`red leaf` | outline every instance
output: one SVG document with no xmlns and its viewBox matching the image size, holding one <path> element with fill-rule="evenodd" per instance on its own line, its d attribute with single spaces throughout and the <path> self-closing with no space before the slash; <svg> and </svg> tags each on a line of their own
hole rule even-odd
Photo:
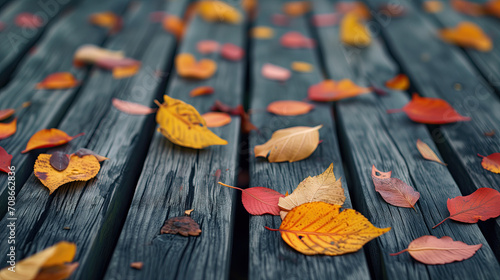
<svg viewBox="0 0 500 280">
<path fill-rule="evenodd" d="M 490 218 L 495 218 L 500 216 L 500 194 L 497 190 L 489 188 L 480 188 L 473 193 L 467 196 L 459 196 L 452 199 L 448 199 L 447 206 L 450 213 L 450 216 L 446 218 L 435 226 L 432 228 L 435 228 L 448 219 L 450 219 L 466 223 L 477 223 L 479 220 L 484 221 Z"/>
<path fill-rule="evenodd" d="M 14 120 L 9 123 L 0 123 L 0 140 L 5 139 L 11 136 L 16 132 L 17 128 L 17 118 L 14 119 Z"/>
<path fill-rule="evenodd" d="M 197 43 L 197 49 L 199 53 L 204 54 L 208 54 L 218 52 L 220 48 L 220 44 L 218 42 L 211 40 L 202 40 Z"/>
<path fill-rule="evenodd" d="M 481 164 L 483 168 L 494 173 L 500 174 L 500 153 L 493 153 L 486 157 L 479 154 L 478 155 L 478 156 L 483 158 Z"/>
<path fill-rule="evenodd" d="M 291 73 L 288 69 L 268 63 L 264 64 L 261 70 L 262 76 L 268 79 L 281 81 L 285 81 L 289 79 L 291 75 Z"/>
<path fill-rule="evenodd" d="M 222 46 L 221 51 L 221 56 L 226 59 L 233 61 L 237 61 L 241 60 L 244 56 L 244 52 L 245 53 L 243 49 L 233 44 L 227 43 Z"/>
<path fill-rule="evenodd" d="M 295 31 L 291 31 L 286 33 L 281 37 L 280 41 L 281 45 L 287 48 L 297 49 L 298 48 L 313 48 L 315 44 L 313 39 L 308 38 L 306 37 L 300 33 Z"/>
<path fill-rule="evenodd" d="M 453 123 L 459 121 L 469 121 L 471 118 L 462 116 L 456 112 L 450 104 L 443 100 L 438 98 L 429 98 L 421 97 L 414 92 L 412 100 L 400 109 L 388 110 L 387 113 L 393 113 L 402 111 L 405 112 L 410 119 L 416 122 L 428 124 L 442 124 Z"/>
<path fill-rule="evenodd" d="M 242 191 L 242 202 L 246 210 L 252 215 L 261 215 L 265 214 L 278 215 L 280 214 L 280 209 L 278 206 L 279 198 L 286 196 L 274 190 L 268 188 L 262 187 L 255 187 L 244 189 L 239 188 L 224 184 L 220 182 L 218 184 L 228 187 Z"/>
<path fill-rule="evenodd" d="M 63 131 L 53 128 L 51 129 L 43 129 L 39 131 L 32 136 L 28 142 L 25 150 L 20 153 L 25 153 L 35 149 L 46 148 L 57 146 L 65 144 L 78 137 L 84 135 L 84 133 L 81 133 L 74 136 L 70 136 Z"/>
<path fill-rule="evenodd" d="M 416 191 L 410 186 L 405 183 L 399 179 L 395 178 L 390 178 L 392 172 L 382 172 L 376 169 L 374 165 L 372 167 L 372 179 L 375 186 L 375 190 L 380 193 L 383 199 L 388 203 L 395 206 L 407 208 L 414 208 L 414 204 L 417 202 L 420 197 L 420 193 Z M 381 174 L 382 175 L 377 175 L 377 172 Z"/>
<path fill-rule="evenodd" d="M 0 147 L 0 171 L 7 173 L 11 172 L 9 169 L 10 164 L 11 166 L 11 161 L 13 157 L 12 155 L 8 154 L 4 148 Z"/>
<path fill-rule="evenodd" d="M 16 16 L 15 20 L 15 24 L 20 27 L 28 28 L 33 29 L 41 27 L 43 24 L 43 19 L 40 17 L 31 13 L 21 13 Z"/>
<path fill-rule="evenodd" d="M 408 247 L 409 248 L 397 253 L 389 254 L 392 256 L 398 255 L 404 252 L 409 252 L 413 258 L 425 264 L 444 264 L 467 259 L 473 256 L 477 250 L 481 248 L 483 244 L 473 245 L 468 245 L 460 241 L 453 241 L 452 237 L 445 236 L 440 239 L 434 236 L 426 235 L 413 240 Z"/>
<path fill-rule="evenodd" d="M 113 106 L 117 109 L 125 113 L 133 115 L 145 115 L 153 113 L 157 111 L 157 109 L 156 108 L 152 108 L 136 103 L 121 100 L 114 98 L 113 97 L 112 102 Z"/>
</svg>

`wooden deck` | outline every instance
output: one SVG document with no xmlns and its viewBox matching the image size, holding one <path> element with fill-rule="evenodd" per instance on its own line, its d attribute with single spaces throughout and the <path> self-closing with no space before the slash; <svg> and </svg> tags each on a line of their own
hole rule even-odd
<svg viewBox="0 0 500 280">
<path fill-rule="evenodd" d="M 500 151 L 500 18 L 472 17 L 454 11 L 446 1 L 441 13 L 429 14 L 422 10 L 423 0 L 398 0 L 406 11 L 406 16 L 394 18 L 381 15 L 378 9 L 386 0 L 364 0 L 372 12 L 373 43 L 367 48 L 348 48 L 339 41 L 339 26 L 315 27 L 311 22 L 312 16 L 335 12 L 335 0 L 313 0 L 311 13 L 291 19 L 287 26 L 274 26 L 271 17 L 282 12 L 283 0 L 260 0 L 255 18 L 246 16 L 240 24 L 209 23 L 196 16 L 188 23 L 185 35 L 180 42 L 149 16 L 159 10 L 182 18 L 190 0 L 52 0 L 0 0 L 0 21 L 7 25 L 0 33 L 0 109 L 15 108 L 30 100 L 31 106 L 17 113 L 18 127 L 15 135 L 0 141 L 0 146 L 14 156 L 12 163 L 16 168 L 16 252 L 21 259 L 63 240 L 76 243 L 78 248 L 75 260 L 81 264 L 70 279 L 487 279 L 498 279 L 500 275 L 500 217 L 473 225 L 449 221 L 432 230 L 448 214 L 446 199 L 469 194 L 482 186 L 500 190 L 500 175 L 483 169 L 476 154 L 488 155 Z M 242 207 L 240 192 L 217 185 L 218 181 L 242 187 L 262 186 L 291 193 L 304 178 L 322 173 L 331 163 L 346 192 L 345 208 L 354 208 L 379 227 L 392 227 L 391 231 L 370 242 L 357 252 L 335 257 L 302 255 L 287 245 L 276 232 L 267 231 L 264 227 L 279 228 L 280 216 L 249 216 Z M 247 135 L 241 131 L 240 117 L 235 116 L 230 124 L 212 130 L 230 143 L 195 151 L 172 144 L 156 130 L 154 115 L 132 117 L 111 106 L 111 99 L 116 98 L 152 106 L 155 99 L 162 100 L 164 94 L 186 101 L 202 113 L 208 112 L 216 99 L 231 106 L 242 104 L 252 112 L 251 121 L 259 129 Z M 360 85 L 382 84 L 399 73 L 408 74 L 412 88 L 406 92 L 389 90 L 385 96 L 370 94 L 336 102 L 319 104 L 308 114 L 291 117 L 272 115 L 265 110 L 270 102 L 283 99 L 304 100 L 309 86 L 325 79 L 350 79 Z M 73 152 L 80 148 L 88 148 L 108 158 L 95 179 L 85 182 L 66 184 L 51 195 L 33 174 L 33 165 L 39 153 Z M 252 148 L 267 141 L 275 130 L 299 125 L 320 126 L 320 145 L 308 159 L 292 163 L 269 163 L 266 159 L 254 157 Z M 425 265 L 414 260 L 408 255 L 388 256 L 407 247 L 411 241 L 423 235 L 448 236 L 469 244 L 484 244 L 471 259 L 444 265 Z M 385 110 L 404 107 L 414 90 L 423 96 L 443 98 L 472 121 L 439 126 L 414 123 L 405 114 L 387 114 Z M 110 72 L 95 67 L 77 68 L 73 67 L 73 53 L 83 44 L 93 44 L 123 52 L 142 63 L 140 72 L 130 78 L 114 79 Z M 392 170 L 394 176 L 414 187 L 421 195 L 415 210 L 388 205 L 374 189 L 371 177 L 372 164 L 381 170 Z M 474 21 L 493 39 L 494 49 L 488 53 L 447 45 L 436 36 L 439 28 L 453 26 L 462 20 Z M 218 67 L 216 74 L 208 80 L 194 81 L 180 77 L 173 66 L 174 55 L 184 52 L 216 60 Z M 42 128 L 58 128 L 72 135 L 86 133 L 64 146 L 21 154 L 29 138 Z M 182 215 L 186 209 L 195 209 L 192 215 L 204 231 L 197 238 L 159 233 L 165 219 Z M 245 49 L 245 60 L 234 62 L 223 59 L 217 54 L 201 56 L 196 50 L 196 42 L 207 39 L 238 45 Z M 304 61 L 315 66 L 311 73 L 293 72 L 291 79 L 283 83 L 264 79 L 260 70 L 265 62 L 289 68 L 293 61 Z M 34 86 L 50 73 L 67 71 L 74 74 L 82 84 L 67 90 L 36 90 Z M 114 34 L 88 23 L 89 14 L 110 10 L 124 18 L 123 30 Z M 285 49 L 280 45 L 279 38 L 288 31 L 297 31 L 316 40 L 316 47 L 309 49 Z M 13 21 L 20 12 L 38 13 L 46 23 L 38 29 L 17 28 Z M 3 238 L 7 223 L 7 174 L 0 173 L 0 226 Z M 415 146 L 417 139 L 424 140 L 449 166 L 444 166 L 422 159 Z M 275 37 L 265 40 L 252 38 L 248 33 L 254 26 L 271 26 Z M 213 95 L 190 98 L 188 92 L 199 85 L 210 85 L 216 90 Z M 5 237 L 0 243 L 0 263 L 6 264 L 8 245 Z M 144 262 L 142 270 L 130 268 L 131 262 Z M 495 136 L 485 137 L 484 132 L 497 131 Z M 240 9 L 239 1 L 230 2 Z"/>
</svg>

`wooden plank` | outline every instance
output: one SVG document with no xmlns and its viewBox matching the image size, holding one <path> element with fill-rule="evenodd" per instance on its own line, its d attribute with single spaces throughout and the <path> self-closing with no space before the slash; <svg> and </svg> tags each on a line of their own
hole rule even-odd
<svg viewBox="0 0 500 280">
<path fill-rule="evenodd" d="M 148 19 L 151 12 L 159 10 L 181 13 L 187 1 L 178 1 L 167 4 L 161 0 L 150 0 L 138 3 L 126 15 L 124 29 L 106 44 L 106 48 L 123 50 L 128 56 L 141 61 L 142 65 L 139 73 L 132 77 L 118 80 L 113 79 L 111 72 L 95 68 L 92 72 L 82 91 L 58 128 L 72 135 L 77 131 L 87 133 L 69 144 L 49 152 L 58 150 L 67 153 L 72 153 L 83 146 L 109 158 L 102 166 L 96 179 L 64 185 L 50 196 L 47 190 L 33 174 L 30 177 L 17 196 L 15 216 L 18 220 L 16 232 L 16 254 L 19 259 L 63 240 L 76 243 L 78 248 L 75 260 L 81 264 L 73 277 L 73 279 L 99 279 L 103 277 L 127 213 L 153 131 L 155 124 L 153 115 L 143 116 L 128 115 L 117 110 L 110 104 L 113 97 L 134 102 L 151 105 L 156 97 L 165 90 L 164 80 L 156 75 L 158 70 L 162 71 L 171 63 L 176 43 L 174 36 L 166 32 L 159 23 L 153 23 Z M 1 242 L 0 249 L 7 250 L 8 243 Z M 10 216 L 5 216 L 0 224 L 5 224 Z"/>
<path fill-rule="evenodd" d="M 21 63 L 13 80 L 4 88 L 0 92 L 0 109 L 11 108 L 18 108 L 22 103 L 30 101 L 32 106 L 16 113 L 18 124 L 16 134 L 6 139 L 0 140 L 0 144 L 6 151 L 14 156 L 12 162 L 16 169 L 16 192 L 19 192 L 24 183 L 31 173 L 34 162 L 37 156 L 37 152 L 32 152 L 28 154 L 21 154 L 29 138 L 36 132 L 44 128 L 54 127 L 59 123 L 69 106 L 79 93 L 80 87 L 64 90 L 35 90 L 36 84 L 44 79 L 47 75 L 57 72 L 63 72 L 67 71 L 73 73 L 78 81 L 84 81 L 88 75 L 88 68 L 82 68 L 78 69 L 73 66 L 73 56 L 76 49 L 84 44 L 93 44 L 100 45 L 107 38 L 108 30 L 87 24 L 87 19 L 90 14 L 103 11 L 113 11 L 118 14 L 122 14 L 126 9 L 128 2 L 119 0 L 102 2 L 98 0 L 92 0 L 84 3 L 55 23 L 50 31 L 46 33 L 38 44 L 36 52 L 32 53 Z M 6 190 L 8 177 L 1 174 L 0 180 L 0 218 L 6 213 L 7 194 Z"/>
<path fill-rule="evenodd" d="M 71 0 L 21 0 L 17 1 L 12 1 L 1 10 L 0 17 L 0 21 L 5 24 L 5 29 L 0 32 L 0 87 L 6 83 L 19 62 L 23 57 L 37 41 L 44 32 L 65 8 L 74 4 L 77 1 Z M 15 19 L 19 13 L 30 13 L 34 14 L 42 19 L 44 23 L 41 27 L 32 29 L 24 27 L 20 27 L 15 24 Z M 0 1 L 0 8 L 4 5 L 6 1 Z"/>
<path fill-rule="evenodd" d="M 389 91 L 386 97 L 369 94 L 337 102 L 335 107 L 341 134 L 341 146 L 346 155 L 350 176 L 353 180 L 351 187 L 354 204 L 359 211 L 367 215 L 372 222 L 392 226 L 391 231 L 383 235 L 370 244 L 370 258 L 376 277 L 394 279 L 426 279 L 439 278 L 450 279 L 462 277 L 469 278 L 492 279 L 500 273 L 500 267 L 492 251 L 477 225 L 466 225 L 454 222 L 444 223 L 434 230 L 430 229 L 447 216 L 446 198 L 460 196 L 461 192 L 445 166 L 423 159 L 416 148 L 416 140 L 420 139 L 431 146 L 433 150 L 437 150 L 425 125 L 414 123 L 403 114 L 387 114 L 385 110 L 402 107 L 410 100 L 402 91 Z M 382 85 L 398 73 L 398 69 L 377 37 L 368 48 L 356 49 L 344 46 L 340 43 L 339 25 L 316 28 L 328 76 L 336 80 L 348 78 L 362 85 L 368 85 L 370 80 L 377 85 Z M 481 250 L 472 258 L 463 262 L 448 264 L 444 266 L 427 266 L 411 259 L 408 254 L 395 257 L 388 254 L 401 251 L 414 239 L 424 235 L 448 236 L 469 244 L 483 244 Z M 374 189 L 371 176 L 372 165 L 383 171 L 393 171 L 392 175 L 414 187 L 421 195 L 416 207 L 416 211 L 410 208 L 401 208 L 388 205 Z M 314 14 L 333 13 L 333 2 L 326 0 L 316 0 L 314 4 Z"/>
<path fill-rule="evenodd" d="M 284 32 L 297 31 L 309 37 L 311 36 L 304 17 L 298 17 L 292 19 L 289 27 L 274 27 L 274 38 L 267 40 L 253 39 L 252 44 L 250 69 L 251 95 L 252 122 L 259 128 L 259 132 L 252 132 L 249 137 L 251 152 L 254 147 L 267 141 L 273 132 L 279 129 L 296 126 L 309 126 L 324 125 L 320 130 L 320 137 L 323 141 L 308 159 L 292 163 L 270 163 L 264 158 L 254 158 L 253 151 L 250 156 L 250 187 L 262 186 L 274 189 L 282 193 L 292 192 L 304 178 L 320 174 L 333 162 L 336 178 L 342 178 L 342 185 L 348 198 L 343 207 L 352 208 L 336 137 L 335 124 L 332 120 L 331 106 L 318 104 L 312 112 L 301 116 L 285 117 L 271 114 L 266 111 L 267 105 L 273 101 L 286 99 L 301 100 L 307 97 L 307 90 L 309 86 L 322 80 L 320 65 L 315 52 L 310 49 L 287 49 L 281 46 L 279 41 Z M 266 230 L 264 226 L 279 228 L 282 219 L 278 216 L 263 215 L 250 217 L 250 252 L 249 279 L 369 279 L 369 272 L 363 249 L 355 253 L 336 257 L 314 256 L 305 256 L 288 246 L 281 238 L 280 234 Z M 284 83 L 268 80 L 261 75 L 261 68 L 265 62 L 289 68 L 293 61 L 303 61 L 314 65 L 314 71 L 310 73 L 293 73 L 291 78 Z M 272 26 L 271 18 L 274 13 L 280 13 L 284 1 L 260 1 L 255 26 Z M 388 226 L 382 223 L 377 226 Z"/>
<path fill-rule="evenodd" d="M 148 153 L 126 221 L 107 272 L 105 279 L 227 279 L 229 274 L 234 218 L 236 191 L 216 184 L 220 181 L 235 185 L 238 166 L 239 131 L 240 125 L 239 118 L 233 118 L 231 124 L 212 130 L 228 142 L 227 146 L 212 146 L 199 151 L 174 145 L 159 133 L 155 134 Z M 233 25 L 222 23 L 208 23 L 197 16 L 189 25 L 189 29 L 183 41 L 180 52 L 192 53 L 197 59 L 205 57 L 215 60 L 218 66 L 217 72 L 212 78 L 202 81 L 181 78 L 176 74 L 172 77 L 167 92 L 170 96 L 183 100 L 192 105 L 201 113 L 207 112 L 216 99 L 233 106 L 243 103 L 245 61 L 231 62 L 223 59 L 217 54 L 202 56 L 196 52 L 196 43 L 201 40 L 215 40 L 221 43 L 232 43 L 241 47 L 245 46 L 246 27 L 244 23 Z M 193 209 L 192 218 L 201 225 L 202 234 L 194 238 L 168 234 L 160 235 L 160 230 L 166 219 L 183 215 L 186 209 Z M 189 90 L 199 85 L 212 85 L 215 90 L 214 95 L 192 98 L 188 97 Z M 144 266 L 140 271 L 130 268 L 130 263 L 138 261 L 143 262 Z"/>
<path fill-rule="evenodd" d="M 468 195 L 480 187 L 488 187 L 500 190 L 500 177 L 496 174 L 483 169 L 477 153 L 486 155 L 500 151 L 500 142 L 497 137 L 486 137 L 484 133 L 493 130 L 500 131 L 500 100 L 458 48 L 443 42 L 435 36 L 437 28 L 406 1 L 401 1 L 401 5 L 408 9 L 406 17 L 394 18 L 381 29 L 393 56 L 400 63 L 401 67 L 410 77 L 413 86 L 422 96 L 442 98 L 448 102 L 463 115 L 471 117 L 472 121 L 439 126 L 430 127 L 431 134 L 446 162 L 453 163 L 448 167 L 464 195 Z M 500 218 L 478 223 L 498 258 L 500 258 L 500 243 L 498 239 L 500 232 Z M 382 4 L 382 0 L 369 0 L 370 7 L 376 7 Z"/>
</svg>

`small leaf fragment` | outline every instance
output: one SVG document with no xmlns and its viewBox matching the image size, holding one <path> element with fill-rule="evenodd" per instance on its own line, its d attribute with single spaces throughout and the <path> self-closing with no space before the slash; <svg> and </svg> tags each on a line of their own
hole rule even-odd
<svg viewBox="0 0 500 280">
<path fill-rule="evenodd" d="M 162 20 L 162 24 L 164 29 L 174 35 L 178 40 L 182 38 L 184 34 L 185 30 L 185 28 L 183 20 L 178 17 L 174 15 L 166 15 Z"/>
<path fill-rule="evenodd" d="M 252 215 L 265 215 L 263 214 L 280 215 L 280 209 L 278 206 L 278 202 L 281 197 L 284 197 L 284 195 L 274 190 L 268 188 L 262 187 L 255 187 L 243 189 L 224 184 L 219 182 L 220 185 L 235 189 L 242 191 L 242 202 L 245 209 Z"/>
<path fill-rule="evenodd" d="M 58 171 L 62 171 L 66 169 L 68 167 L 69 163 L 70 160 L 69 155 L 63 153 L 59 151 L 57 151 L 52 154 L 50 158 L 50 163 L 52 167 Z"/>
<path fill-rule="evenodd" d="M 63 131 L 53 128 L 51 129 L 43 129 L 34 134 L 30 139 L 27 144 L 26 149 L 21 153 L 25 153 L 35 149 L 46 148 L 53 147 L 65 144 L 80 136 L 84 135 L 84 133 L 81 133 L 74 136 L 70 136 Z"/>
<path fill-rule="evenodd" d="M 337 14 L 333 13 L 328 13 L 326 14 L 319 14 L 313 15 L 312 20 L 313 25 L 316 27 L 323 27 L 332 26 L 337 24 L 339 20 L 339 16 Z"/>
<path fill-rule="evenodd" d="M 11 108 L 6 109 L 0 110 L 0 121 L 4 120 L 10 117 L 14 114 L 16 110 Z"/>
<path fill-rule="evenodd" d="M 453 9 L 458 12 L 471 16 L 481 16 L 485 14 L 484 8 L 481 4 L 467 1 L 465 0 L 451 0 L 450 3 Z"/>
<path fill-rule="evenodd" d="M 257 26 L 253 28 L 252 27 L 251 33 L 252 37 L 256 39 L 269 39 L 273 37 L 274 35 L 274 29 L 270 28 L 272 27 L 262 26 Z"/>
<path fill-rule="evenodd" d="M 24 28 L 35 29 L 40 27 L 44 25 L 44 21 L 41 17 L 31 13 L 26 12 L 18 14 L 15 18 L 15 24 L 20 27 Z"/>
<path fill-rule="evenodd" d="M 12 171 L 8 168 L 11 166 L 11 161 L 13 157 L 12 155 L 8 154 L 6 150 L 2 147 L 0 147 L 0 171 L 7 173 L 11 172 Z"/>
<path fill-rule="evenodd" d="M 312 48 L 316 45 L 313 39 L 308 38 L 302 34 L 298 32 L 294 31 L 292 31 L 285 33 L 280 39 L 280 44 L 284 47 L 293 49 L 308 48 Z"/>
<path fill-rule="evenodd" d="M 313 68 L 313 65 L 310 64 L 305 62 L 295 61 L 293 61 L 291 66 L 292 70 L 296 71 L 297 72 L 302 72 L 307 73 L 312 72 Z"/>
<path fill-rule="evenodd" d="M 185 210 L 184 213 L 185 215 L 190 216 L 191 214 L 194 210 L 195 209 L 188 209 L 190 210 Z"/>
<path fill-rule="evenodd" d="M 291 1 L 293 2 L 288 2 L 283 5 L 283 11 L 286 15 L 290 16 L 295 17 L 301 16 L 308 12 L 311 8 L 311 3 L 307 1 Z"/>
<path fill-rule="evenodd" d="M 112 12 L 106 11 L 108 12 L 93 13 L 95 14 L 90 15 L 89 20 L 90 23 L 94 25 L 106 28 L 111 32 L 109 33 L 113 34 L 118 32 L 121 30 L 123 23 L 122 19 L 119 16 Z"/>
<path fill-rule="evenodd" d="M 191 217 L 187 216 L 182 216 L 178 217 L 174 217 L 169 219 L 165 221 L 165 223 L 161 229 L 161 234 L 179 234 L 183 236 L 199 236 L 202 232 L 199 226 L 199 224 L 194 221 Z"/>
<path fill-rule="evenodd" d="M 482 158 L 483 158 L 481 164 L 484 169 L 490 171 L 494 173 L 500 174 L 500 153 L 493 153 L 486 157 L 479 154 L 477 155 Z"/>
<path fill-rule="evenodd" d="M 130 267 L 135 269 L 137 270 L 141 270 L 143 267 L 143 262 L 132 262 L 130 265 Z"/>
<path fill-rule="evenodd" d="M 199 53 L 204 54 L 209 54 L 218 52 L 220 48 L 220 44 L 216 41 L 210 40 L 202 40 L 197 43 L 197 49 Z"/>
<path fill-rule="evenodd" d="M 16 132 L 17 128 L 17 118 L 16 118 L 9 123 L 0 123 L 0 140 L 5 139 L 11 136 Z"/>
<path fill-rule="evenodd" d="M 233 24 L 237 24 L 241 22 L 242 16 L 240 12 L 235 8 L 226 2 L 222 1 L 214 0 L 216 1 L 202 1 L 198 2 L 197 7 L 198 12 L 203 19 L 209 22 L 223 22 Z"/>
<path fill-rule="evenodd" d="M 425 0 L 423 4 L 423 9 L 428 13 L 438 13 L 442 11 L 443 7 L 442 3 L 440 1 L 434 0 Z"/>
<path fill-rule="evenodd" d="M 117 109 L 125 113 L 133 115 L 147 115 L 156 112 L 157 110 L 156 108 L 152 108 L 145 106 L 141 104 L 131 102 L 122 100 L 113 97 L 112 101 L 112 105 Z"/>
<path fill-rule="evenodd" d="M 425 143 L 419 139 L 418 138 L 416 146 L 422 157 L 428 160 L 436 162 L 446 166 L 447 164 L 442 162 L 430 147 Z"/>
</svg>

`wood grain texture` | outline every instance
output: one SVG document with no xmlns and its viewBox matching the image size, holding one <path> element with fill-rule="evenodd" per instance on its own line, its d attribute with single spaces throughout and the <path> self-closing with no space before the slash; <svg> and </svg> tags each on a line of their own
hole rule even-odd
<svg viewBox="0 0 500 280">
<path fill-rule="evenodd" d="M 104 10 L 113 11 L 118 14 L 122 14 L 125 10 L 128 2 L 119 0 L 102 2 L 98 0 L 90 0 L 79 6 L 56 22 L 46 33 L 38 44 L 36 52 L 29 54 L 22 62 L 18 68 L 12 81 L 0 91 L 0 109 L 11 108 L 18 108 L 23 102 L 31 101 L 31 106 L 16 113 L 18 120 L 17 132 L 13 136 L 0 141 L 0 145 L 13 155 L 12 163 L 16 168 L 16 192 L 20 191 L 24 183 L 32 171 L 35 160 L 40 150 L 24 154 L 19 153 L 24 149 L 29 138 L 37 131 L 46 128 L 56 127 L 68 109 L 70 105 L 79 94 L 80 87 L 64 90 L 36 90 L 34 86 L 48 75 L 55 72 L 63 72 L 67 71 L 73 73 L 79 81 L 84 81 L 88 75 L 89 68 L 82 68 L 78 69 L 73 66 L 73 56 L 76 49 L 83 44 L 102 44 L 107 37 L 107 30 L 87 24 L 87 19 L 90 14 Z M 0 218 L 4 215 L 6 210 L 7 196 L 5 191 L 7 184 L 7 176 L 0 176 Z"/>
<path fill-rule="evenodd" d="M 240 125 L 239 118 L 234 117 L 230 124 L 213 130 L 218 135 L 229 142 L 227 146 L 214 146 L 199 150 L 189 149 L 174 145 L 159 133 L 155 134 L 148 153 L 126 221 L 107 272 L 104 279 L 228 279 L 233 231 L 236 191 L 216 184 L 219 181 L 234 185 L 238 168 L 239 137 Z M 216 74 L 210 79 L 203 81 L 195 81 L 182 78 L 175 74 L 170 81 L 166 93 L 175 98 L 181 99 L 192 105 L 201 113 L 206 112 L 216 99 L 235 107 L 243 102 L 245 60 L 233 62 L 222 59 L 217 53 L 205 57 L 216 60 L 218 67 Z M 190 24 L 179 52 L 193 53 L 198 59 L 203 57 L 196 52 L 196 43 L 200 40 L 210 39 L 223 43 L 229 42 L 245 48 L 246 23 L 232 25 L 221 23 L 208 23 L 196 16 Z M 187 209 L 195 209 L 190 216 L 200 225 L 202 232 L 200 236 L 190 237 L 166 234 L 160 235 L 160 229 L 168 218 L 182 216 Z M 188 91 L 199 85 L 212 85 L 215 90 L 214 95 L 191 98 Z M 130 268 L 130 263 L 140 261 L 145 264 L 140 271 Z"/>
<path fill-rule="evenodd" d="M 315 109 L 306 115 L 287 117 L 270 114 L 266 110 L 267 105 L 273 101 L 286 99 L 301 100 L 307 97 L 307 90 L 309 86 L 322 80 L 320 65 L 314 50 L 308 49 L 293 50 L 282 47 L 279 42 L 280 36 L 289 31 L 298 31 L 311 38 L 304 16 L 292 19 L 289 27 L 276 27 L 271 24 L 271 16 L 275 13 L 280 13 L 282 5 L 286 1 L 260 1 L 259 12 L 254 26 L 271 26 L 275 32 L 274 37 L 268 40 L 252 39 L 250 84 L 251 96 L 252 122 L 259 128 L 259 132 L 252 132 L 249 137 L 250 143 L 250 187 L 261 186 L 271 188 L 282 193 L 292 192 L 304 178 L 321 174 L 333 162 L 336 179 L 341 177 L 343 187 L 348 198 L 343 206 L 352 208 L 336 138 L 335 125 L 332 119 L 332 113 L 329 105 L 317 104 Z M 279 228 L 281 221 L 279 216 L 264 215 L 250 217 L 250 252 L 249 279 L 369 279 L 369 272 L 363 249 L 355 253 L 335 257 L 302 255 L 287 245 L 278 233 L 268 231 L 263 227 Z M 295 126 L 313 126 L 324 124 L 319 132 L 322 142 L 311 156 L 304 160 L 292 163 L 269 163 L 265 158 L 254 158 L 253 147 L 267 141 L 275 130 Z M 292 61 L 303 61 L 314 65 L 314 71 L 310 73 L 293 72 L 291 78 L 283 83 L 266 79 L 261 74 L 261 68 L 264 63 L 270 63 L 290 69 Z M 388 226 L 383 223 L 376 226 Z"/>
<path fill-rule="evenodd" d="M 387 114 L 386 110 L 403 106 L 410 100 L 404 92 L 388 90 L 387 96 L 378 96 L 373 93 L 337 102 L 336 106 L 337 118 L 341 134 L 341 145 L 345 153 L 350 174 L 354 184 L 351 188 L 354 204 L 375 224 L 391 225 L 392 230 L 378 238 L 370 244 L 370 257 L 376 277 L 383 277 L 391 279 L 429 279 L 436 278 L 451 279 L 459 277 L 493 279 L 500 271 L 500 267 L 478 226 L 450 223 L 440 229 L 430 229 L 448 215 L 445 199 L 461 195 L 460 190 L 446 167 L 423 159 L 416 148 L 417 138 L 429 144 L 433 150 L 437 150 L 425 125 L 412 122 L 404 114 Z M 328 75 L 334 79 L 350 79 L 364 86 L 368 85 L 369 80 L 380 87 L 388 80 L 398 74 L 397 66 L 389 56 L 379 38 L 375 38 L 370 46 L 362 49 L 343 46 L 339 38 L 339 25 L 330 27 L 316 28 Z M 423 235 L 450 236 L 455 240 L 459 240 L 469 244 L 484 244 L 474 257 L 461 263 L 455 263 L 444 266 L 426 266 L 415 261 L 408 255 L 393 257 L 388 253 L 396 252 L 407 247 L 412 240 Z M 375 190 L 371 176 L 372 164 L 382 171 L 392 171 L 392 177 L 398 178 L 416 189 L 421 195 L 415 209 L 395 207 L 387 204 Z M 333 12 L 333 2 L 326 0 L 314 1 L 314 14 Z"/>
<path fill-rule="evenodd" d="M 85 135 L 60 148 L 48 151 L 58 150 L 70 154 L 83 146 L 111 159 L 102 163 L 101 170 L 95 179 L 89 181 L 63 185 L 50 197 L 46 189 L 34 175 L 30 177 L 17 197 L 17 216 L 19 220 L 18 228 L 16 232 L 18 257 L 25 257 L 62 240 L 75 242 L 78 248 L 75 260 L 81 264 L 71 279 L 99 279 L 103 276 L 117 240 L 127 212 L 155 125 L 154 115 L 142 116 L 128 115 L 112 107 L 111 99 L 115 98 L 152 105 L 155 98 L 164 91 L 165 86 L 164 79 L 157 76 L 157 71 L 162 72 L 172 61 L 176 43 L 174 36 L 165 32 L 160 24 L 149 21 L 149 13 L 158 10 L 173 10 L 178 4 L 179 15 L 187 2 L 182 1 L 166 6 L 162 0 L 149 0 L 137 4 L 130 9 L 124 18 L 124 29 L 104 46 L 111 49 L 122 49 L 128 56 L 141 61 L 142 65 L 140 72 L 133 77 L 117 80 L 113 79 L 111 72 L 95 68 L 83 87 L 82 91 L 68 112 L 58 128 L 71 134 L 75 131 L 85 132 Z M 1 244 L 3 251 L 7 244 Z"/>
<path fill-rule="evenodd" d="M 454 164 L 448 167 L 464 196 L 481 187 L 488 187 L 500 190 L 500 177 L 496 174 L 483 169 L 481 165 L 481 160 L 476 154 L 489 154 L 500 151 L 500 142 L 498 136 L 486 137 L 484 133 L 493 130 L 500 131 L 500 103 L 499 99 L 459 48 L 441 41 L 436 35 L 438 30 L 434 24 L 426 18 L 411 4 L 404 0 L 400 3 L 409 10 L 406 16 L 387 20 L 383 24 L 382 33 L 387 41 L 388 48 L 400 64 L 402 69 L 410 78 L 414 87 L 422 96 L 442 98 L 451 104 L 457 111 L 463 115 L 471 117 L 472 121 L 439 126 L 430 127 L 430 132 L 433 137 L 434 142 L 438 145 L 445 162 Z M 497 235 L 492 234 L 500 232 L 500 218 L 479 223 L 499 259 L 500 257 L 500 243 Z M 382 0 L 370 0 L 368 2 L 372 8 L 381 4 Z M 402 40 L 408 36 L 408 30 L 412 30 L 411 39 Z"/>
</svg>

